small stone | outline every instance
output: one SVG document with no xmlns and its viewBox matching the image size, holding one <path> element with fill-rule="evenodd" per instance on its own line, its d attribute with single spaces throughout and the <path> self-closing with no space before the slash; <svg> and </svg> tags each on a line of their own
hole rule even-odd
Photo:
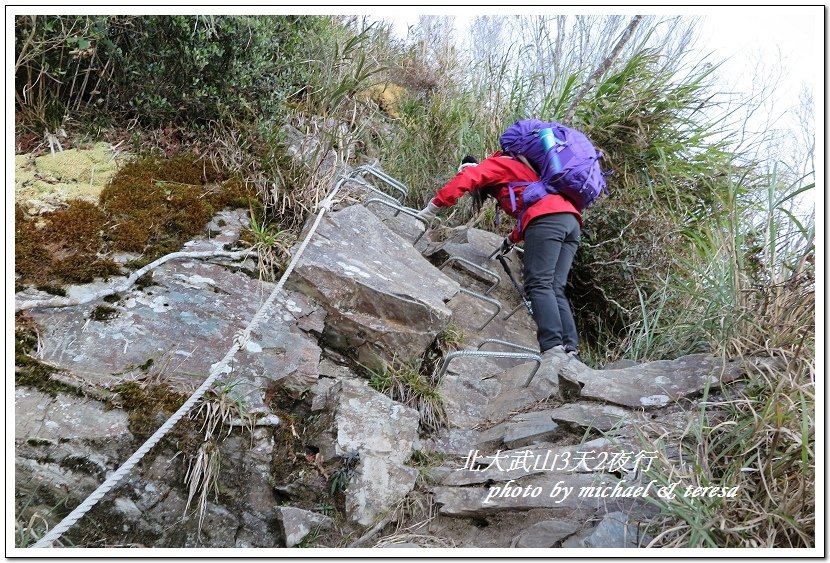
<svg viewBox="0 0 830 563">
<path fill-rule="evenodd" d="M 621 512 L 613 512 L 606 515 L 593 531 L 583 541 L 584 546 L 590 548 L 633 548 L 649 543 L 643 539 L 643 535 L 638 529 L 637 525 L 632 523 L 627 515 Z"/>
<path fill-rule="evenodd" d="M 569 536 L 573 535 L 579 529 L 579 525 L 575 522 L 559 520 L 547 520 L 535 524 L 524 533 L 518 537 L 513 547 L 526 548 L 548 548 L 555 547 L 556 544 Z"/>
<path fill-rule="evenodd" d="M 276 508 L 278 518 L 283 535 L 286 547 L 293 547 L 299 544 L 310 533 L 315 529 L 327 529 L 331 527 L 333 521 L 329 517 L 321 514 L 288 506 L 285 506 Z"/>
</svg>

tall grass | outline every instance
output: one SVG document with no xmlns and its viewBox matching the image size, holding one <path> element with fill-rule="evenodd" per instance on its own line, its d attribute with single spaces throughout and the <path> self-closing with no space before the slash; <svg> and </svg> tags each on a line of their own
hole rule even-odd
<svg viewBox="0 0 830 563">
<path fill-rule="evenodd" d="M 815 545 L 815 365 L 814 224 L 811 218 L 794 214 L 790 203 L 813 185 L 786 184 L 773 170 L 754 190 L 735 183 L 707 228 L 693 237 L 688 269 L 674 277 L 662 290 L 661 301 L 643 305 L 643 322 L 633 327 L 629 345 L 635 358 L 695 351 L 682 345 L 704 341 L 723 357 L 743 361 L 748 373 L 744 387 L 723 392 L 716 400 L 707 393 L 684 435 L 642 436 L 644 448 L 661 453 L 649 476 L 663 483 L 678 482 L 681 492 L 690 486 L 737 487 L 737 498 L 692 498 L 679 495 L 671 499 L 652 499 L 662 510 L 653 546 L 681 547 L 809 547 Z M 678 298 L 685 312 L 681 319 L 661 316 L 664 302 Z M 758 367 L 751 360 L 758 357 L 773 358 Z M 680 457 L 670 454 L 680 443 Z"/>
</svg>

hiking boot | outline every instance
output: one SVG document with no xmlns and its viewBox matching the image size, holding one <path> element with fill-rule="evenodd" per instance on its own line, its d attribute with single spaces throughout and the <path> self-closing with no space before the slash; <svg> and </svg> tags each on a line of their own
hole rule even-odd
<svg viewBox="0 0 830 563">
<path fill-rule="evenodd" d="M 559 360 L 564 360 L 568 359 L 565 347 L 561 345 L 557 345 L 541 353 L 541 357 L 542 361 L 550 360 L 554 359 Z"/>
<path fill-rule="evenodd" d="M 571 345 L 566 345 L 564 348 L 565 353 L 570 357 L 577 360 L 581 362 L 581 359 L 578 352 L 577 348 Z"/>
</svg>

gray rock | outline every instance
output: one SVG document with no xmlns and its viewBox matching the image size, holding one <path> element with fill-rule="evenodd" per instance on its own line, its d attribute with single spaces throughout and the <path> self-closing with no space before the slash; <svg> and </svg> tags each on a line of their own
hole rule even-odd
<svg viewBox="0 0 830 563">
<path fill-rule="evenodd" d="M 486 417 L 488 399 L 485 394 L 467 384 L 467 382 L 458 376 L 448 374 L 443 377 L 438 389 L 444 399 L 444 403 L 448 418 L 448 423 L 450 427 L 469 429 L 478 426 Z"/>
<path fill-rule="evenodd" d="M 582 387 L 580 396 L 584 399 L 603 401 L 630 408 L 643 408 L 647 409 L 664 407 L 677 400 L 700 393 L 708 383 L 714 389 L 741 376 L 742 372 L 737 362 L 724 365 L 715 357 L 705 354 L 683 356 L 675 360 L 663 360 L 650 362 L 627 368 L 608 370 L 594 370 L 574 359 L 559 369 L 559 376 L 578 380 Z"/>
<path fill-rule="evenodd" d="M 501 265 L 495 260 L 489 260 L 490 254 L 502 244 L 504 237 L 491 232 L 474 228 L 458 227 L 449 231 L 443 241 L 436 243 L 432 243 L 424 250 L 424 254 L 435 266 L 440 266 L 448 259 L 452 257 L 461 258 L 491 271 L 499 277 L 499 285 L 491 293 L 501 300 L 512 302 L 517 301 L 517 295 Z M 495 282 L 494 278 L 466 265 L 462 261 L 448 267 L 464 273 L 468 280 L 474 279 L 480 282 L 479 288 L 485 290 Z M 508 255 L 507 262 L 515 279 L 521 284 L 521 259 L 515 252 Z"/>
<path fill-rule="evenodd" d="M 610 510 L 624 510 L 635 505 L 638 499 L 599 498 L 579 495 L 583 487 L 614 486 L 618 481 L 615 477 L 605 474 L 552 474 L 535 475 L 518 481 L 495 484 L 489 487 L 455 487 L 439 486 L 432 488 L 436 502 L 440 506 L 439 513 L 450 516 L 477 517 L 503 511 L 521 511 L 539 508 L 557 509 Z"/>
<path fill-rule="evenodd" d="M 327 529 L 331 527 L 332 523 L 331 518 L 322 514 L 287 506 L 276 508 L 278 519 L 285 543 L 285 547 L 291 548 L 299 544 L 312 530 L 319 529 Z"/>
<path fill-rule="evenodd" d="M 500 422 L 509 418 L 511 414 L 518 411 L 529 410 L 535 405 L 558 395 L 559 388 L 556 378 L 556 371 L 552 369 L 551 361 L 545 360 L 541 365 L 528 386 L 524 386 L 537 364 L 535 361 L 524 362 L 504 371 L 498 375 L 497 379 L 500 385 L 498 394 L 490 399 L 488 406 L 487 422 L 492 423 Z"/>
<path fill-rule="evenodd" d="M 375 214 L 383 224 L 403 239 L 413 244 L 416 239 L 424 232 L 424 224 L 419 220 L 406 213 L 398 213 L 394 208 L 376 202 L 372 202 L 365 206 Z M 373 182 L 371 177 L 365 178 L 376 187 L 382 191 L 393 193 L 394 190 L 386 189 L 381 181 Z M 364 203 L 370 199 L 384 199 L 378 194 L 367 192 L 363 199 Z M 418 242 L 418 248 L 426 246 L 425 235 L 423 235 Z"/>
<path fill-rule="evenodd" d="M 549 548 L 554 547 L 561 541 L 577 532 L 579 525 L 574 522 L 566 520 L 545 520 L 532 526 L 525 532 L 515 540 L 513 547 L 524 548 Z"/>
<path fill-rule="evenodd" d="M 554 439 L 560 432 L 559 426 L 551 417 L 551 411 L 537 411 L 518 414 L 507 421 L 483 431 L 476 446 L 484 448 L 492 448 L 503 444 L 509 449 L 517 448 L 544 441 Z"/>
<path fill-rule="evenodd" d="M 563 405 L 551 410 L 550 414 L 553 420 L 583 429 L 590 428 L 605 432 L 628 423 L 630 419 L 637 419 L 637 414 L 616 406 L 584 402 L 577 402 Z"/>
<path fill-rule="evenodd" d="M 569 539 L 562 547 L 587 548 L 635 548 L 647 544 L 647 540 L 639 530 L 637 525 L 630 520 L 629 516 L 622 512 L 613 512 L 605 515 L 598 525 L 591 531 Z"/>
<path fill-rule="evenodd" d="M 603 369 L 621 369 L 628 368 L 640 365 L 640 362 L 633 360 L 625 359 L 621 359 L 610 363 L 604 366 Z"/>
<path fill-rule="evenodd" d="M 224 210 L 217 213 L 205 228 L 207 236 L 198 238 L 185 244 L 183 250 L 190 251 L 200 251 L 223 250 L 226 245 L 235 243 L 240 237 L 242 230 L 250 225 L 248 211 L 240 209 L 234 210 Z"/>
<path fill-rule="evenodd" d="M 113 502 L 114 508 L 124 516 L 132 520 L 140 520 L 142 517 L 142 512 L 132 500 L 124 497 L 117 497 Z"/>
<path fill-rule="evenodd" d="M 365 365 L 377 365 L 377 357 L 387 360 L 419 357 L 449 321 L 451 313 L 445 303 L 458 292 L 458 284 L 430 266 L 408 241 L 403 240 L 383 225 L 375 215 L 361 206 L 351 206 L 328 216 L 322 221 L 315 237 L 308 246 L 290 282 L 292 286 L 321 303 L 328 312 L 323 338 L 327 345 L 355 358 Z"/>
<path fill-rule="evenodd" d="M 132 436 L 127 427 L 128 420 L 125 412 L 117 409 L 106 410 L 102 402 L 60 393 L 53 397 L 27 387 L 18 387 L 15 391 L 15 441 L 35 440 L 56 443 L 60 441 L 97 441 L 106 442 L 125 438 L 129 440 Z"/>
<path fill-rule="evenodd" d="M 474 444 L 478 441 L 479 431 L 471 429 L 446 428 L 427 438 L 424 442 L 424 447 L 429 451 L 449 455 L 465 456 L 471 451 L 475 449 Z"/>
<path fill-rule="evenodd" d="M 370 526 L 383 514 L 413 489 L 419 471 L 405 465 L 418 441 L 419 414 L 415 410 L 395 402 L 371 388 L 362 380 L 344 380 L 333 387 L 329 394 L 333 404 L 329 407 L 334 414 L 334 430 L 335 450 L 340 456 L 354 451 L 360 455 L 358 468 L 346 487 L 346 514 L 350 520 L 364 526 Z"/>
<path fill-rule="evenodd" d="M 203 381 L 214 364 L 223 358 L 233 342 L 234 335 L 247 325 L 274 286 L 209 262 L 185 260 L 168 262 L 153 272 L 153 285 L 126 293 L 121 301 L 111 305 L 118 311 L 115 317 L 105 321 L 93 320 L 89 316 L 100 303 L 61 309 L 34 309 L 30 312 L 40 327 L 43 347 L 39 358 L 78 376 L 87 385 L 109 386 L 147 375 L 164 374 L 164 379 L 176 392 L 189 393 Z M 284 293 L 235 357 L 229 383 L 237 383 L 233 390 L 242 394 L 252 412 L 267 412 L 263 399 L 264 390 L 271 381 L 284 379 L 289 388 L 298 393 L 315 382 L 320 353 L 315 337 L 310 337 L 296 326 L 299 319 L 313 315 L 317 309 L 302 294 Z M 200 240 L 193 247 L 202 249 Z"/>
<path fill-rule="evenodd" d="M 582 444 L 563 446 L 555 446 L 549 443 L 496 452 L 480 451 L 473 448 L 464 453 L 466 457 L 444 474 L 441 485 L 465 486 L 490 482 L 495 483 L 521 479 L 530 475 L 582 472 L 587 473 L 606 471 L 600 463 L 616 453 L 639 451 L 632 446 L 621 443 L 613 443 L 605 438 L 599 438 Z M 469 458 L 472 451 L 475 456 L 475 465 L 471 468 Z"/>
</svg>

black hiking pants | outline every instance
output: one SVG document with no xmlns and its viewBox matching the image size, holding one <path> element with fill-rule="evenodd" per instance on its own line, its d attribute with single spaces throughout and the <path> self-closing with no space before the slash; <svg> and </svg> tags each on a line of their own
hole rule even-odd
<svg viewBox="0 0 830 563">
<path fill-rule="evenodd" d="M 524 255 L 523 262 L 524 290 L 532 305 L 534 319 L 537 326 L 537 338 L 541 353 L 557 345 L 577 347 L 577 331 L 570 303 L 565 294 L 565 287 L 572 263 L 580 241 L 580 226 L 576 217 L 570 213 L 556 213 L 535 218 L 526 228 L 524 234 Z"/>
</svg>

